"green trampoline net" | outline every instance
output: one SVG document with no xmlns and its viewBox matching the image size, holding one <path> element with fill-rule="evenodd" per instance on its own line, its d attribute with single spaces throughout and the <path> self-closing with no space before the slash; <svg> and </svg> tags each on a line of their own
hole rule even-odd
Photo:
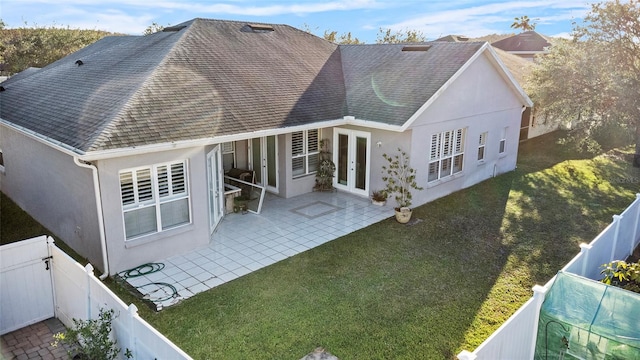
<svg viewBox="0 0 640 360">
<path fill-rule="evenodd" d="M 560 272 L 546 295 L 541 309 L 537 335 L 535 358 L 540 360 L 563 359 L 640 359 L 640 294 L 635 293 L 571 274 Z"/>
</svg>

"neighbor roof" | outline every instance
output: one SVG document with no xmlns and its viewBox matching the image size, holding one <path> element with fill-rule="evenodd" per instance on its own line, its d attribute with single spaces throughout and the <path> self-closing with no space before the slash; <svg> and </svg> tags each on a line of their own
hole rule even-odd
<svg viewBox="0 0 640 360">
<path fill-rule="evenodd" d="M 84 153 L 239 134 L 250 134 L 257 131 L 309 125 L 350 116 L 389 125 L 402 125 L 428 100 L 482 47 L 483 43 L 454 43 L 430 42 L 403 52 L 404 45 L 337 45 L 303 31 L 285 25 L 251 24 L 245 22 L 195 19 L 148 36 L 121 36 L 107 37 L 28 76 L 11 78 L 2 84 L 6 91 L 0 92 L 0 116 L 2 120 L 79 153 Z"/>
<path fill-rule="evenodd" d="M 545 51 L 547 47 L 552 45 L 546 37 L 534 31 L 527 31 L 492 43 L 492 46 L 510 52 L 540 52 Z"/>
</svg>

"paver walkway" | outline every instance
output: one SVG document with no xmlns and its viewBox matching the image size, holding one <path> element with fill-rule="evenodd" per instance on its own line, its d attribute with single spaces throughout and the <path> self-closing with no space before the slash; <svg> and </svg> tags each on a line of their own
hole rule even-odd
<svg viewBox="0 0 640 360">
<path fill-rule="evenodd" d="M 69 359 L 68 351 L 62 346 L 54 347 L 50 344 L 53 342 L 53 334 L 65 331 L 64 325 L 57 319 L 52 318 L 47 320 L 40 322 L 6 334 L 1 337 L 0 344 L 1 355 L 2 359 L 8 360 L 17 359 L 15 360 L 38 359 L 48 360 L 57 359 Z"/>
</svg>

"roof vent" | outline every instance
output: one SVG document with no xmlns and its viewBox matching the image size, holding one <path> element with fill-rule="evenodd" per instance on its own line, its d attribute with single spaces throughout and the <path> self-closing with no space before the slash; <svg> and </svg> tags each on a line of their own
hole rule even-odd
<svg viewBox="0 0 640 360">
<path fill-rule="evenodd" d="M 428 51 L 431 47 L 431 45 L 412 45 L 410 46 L 404 46 L 402 49 L 402 51 L 419 51 L 423 52 Z"/>
<path fill-rule="evenodd" d="M 75 64 L 78 66 L 82 66 L 84 64 L 82 60 L 76 60 Z"/>
<path fill-rule="evenodd" d="M 0 92 L 2 92 L 6 90 L 3 86 L 0 86 Z"/>
<path fill-rule="evenodd" d="M 187 27 L 185 26 L 187 25 L 180 25 L 176 26 L 166 27 L 162 29 L 162 32 L 177 32 Z"/>
<path fill-rule="evenodd" d="M 254 32 L 269 32 L 274 31 L 274 29 L 272 25 L 266 24 L 247 24 L 248 27 Z"/>
</svg>

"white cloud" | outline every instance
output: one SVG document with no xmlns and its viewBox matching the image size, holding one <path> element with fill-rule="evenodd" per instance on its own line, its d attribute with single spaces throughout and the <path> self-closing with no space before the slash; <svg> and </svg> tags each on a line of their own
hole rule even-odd
<svg viewBox="0 0 640 360">
<path fill-rule="evenodd" d="M 430 40 L 447 34 L 462 34 L 474 37 L 495 33 L 504 33 L 515 17 L 527 15 L 538 23 L 553 23 L 580 18 L 586 13 L 588 6 L 584 1 L 563 1 L 541 0 L 539 1 L 513 1 L 488 3 L 476 6 L 461 7 L 460 1 L 453 1 L 451 5 L 459 8 L 430 11 L 403 21 L 381 26 L 395 30 L 413 29 L 422 31 Z M 563 11 L 557 12 L 560 8 Z"/>
</svg>

